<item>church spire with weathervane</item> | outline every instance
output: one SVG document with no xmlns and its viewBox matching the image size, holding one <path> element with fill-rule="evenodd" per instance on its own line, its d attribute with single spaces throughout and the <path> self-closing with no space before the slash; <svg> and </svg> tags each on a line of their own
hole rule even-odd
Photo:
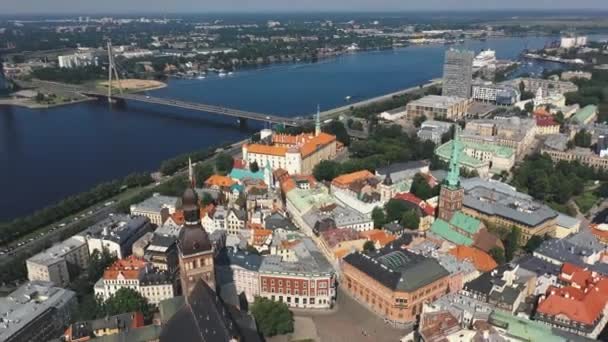
<svg viewBox="0 0 608 342">
<path fill-rule="evenodd" d="M 441 187 L 439 196 L 438 215 L 439 219 L 446 221 L 450 221 L 454 214 L 462 209 L 464 197 L 464 190 L 460 183 L 460 160 L 463 146 L 460 140 L 460 126 L 456 123 L 454 138 L 452 141 L 452 151 L 450 160 L 448 173 L 444 183 Z"/>
<path fill-rule="evenodd" d="M 460 138 L 460 127 L 457 123 L 455 128 L 454 137 L 452 144 L 451 159 L 450 157 L 448 176 L 447 174 L 446 182 L 449 187 L 456 188 L 458 187 L 460 182 L 459 178 L 460 174 L 460 158 L 463 147 Z"/>
<path fill-rule="evenodd" d="M 319 136 L 321 132 L 320 112 L 320 105 L 317 105 L 317 112 L 315 122 L 315 136 Z"/>
</svg>

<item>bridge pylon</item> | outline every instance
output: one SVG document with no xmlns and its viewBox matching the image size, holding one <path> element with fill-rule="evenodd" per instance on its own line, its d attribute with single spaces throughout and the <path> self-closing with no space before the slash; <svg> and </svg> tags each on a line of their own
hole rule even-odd
<svg viewBox="0 0 608 342">
<path fill-rule="evenodd" d="M 115 78 L 118 86 L 119 93 L 122 94 L 123 92 L 118 71 L 116 67 L 116 63 L 114 57 L 111 40 L 109 40 L 107 44 L 108 58 L 109 65 L 108 66 L 108 101 L 113 104 L 113 97 L 112 99 L 113 89 L 113 78 Z"/>
</svg>

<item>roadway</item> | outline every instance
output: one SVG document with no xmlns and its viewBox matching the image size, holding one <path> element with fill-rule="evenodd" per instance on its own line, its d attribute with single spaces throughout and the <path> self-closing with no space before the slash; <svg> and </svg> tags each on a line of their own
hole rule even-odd
<svg viewBox="0 0 608 342">
<path fill-rule="evenodd" d="M 356 108 L 369 105 L 377 102 L 389 100 L 396 96 L 400 96 L 433 86 L 442 84 L 442 80 L 432 80 L 428 83 L 423 85 L 422 87 L 418 86 L 412 87 L 402 90 L 368 99 L 360 101 L 355 103 L 351 103 L 346 105 L 322 112 L 320 114 L 322 120 L 334 118 L 348 111 L 352 108 Z M 309 115 L 314 117 L 314 114 Z"/>
<path fill-rule="evenodd" d="M 111 213 L 116 212 L 117 198 L 120 194 L 113 197 L 84 210 L 76 214 L 39 229 L 35 232 L 29 235 L 30 237 L 18 240 L 0 247 L 0 264 L 3 264 L 16 255 L 31 252 L 36 253 L 42 250 L 48 242 L 53 243 L 59 242 L 59 237 L 61 232 L 70 229 L 86 220 L 91 223 L 91 225 L 104 219 Z M 153 183 L 144 187 L 139 191 L 144 191 L 152 189 L 161 184 L 175 177 L 187 175 L 187 167 L 169 176 L 164 177 L 159 183 Z M 241 152 L 241 146 L 249 140 L 243 140 L 233 144 L 228 148 L 221 151 L 234 157 L 239 156 Z M 217 154 L 204 161 L 209 162 L 215 161 Z M 136 196 L 135 192 L 132 196 Z"/>
<path fill-rule="evenodd" d="M 217 106 L 179 100 L 154 97 L 138 94 L 126 93 L 113 95 L 113 99 L 117 99 L 142 102 L 147 103 L 175 107 L 191 110 L 200 111 L 213 114 L 217 114 L 231 117 L 235 117 L 239 119 L 252 120 L 277 124 L 281 124 L 287 126 L 296 126 L 301 125 L 305 121 L 300 119 L 253 112 Z M 101 94 L 90 94 L 96 96 L 106 96 Z"/>
</svg>

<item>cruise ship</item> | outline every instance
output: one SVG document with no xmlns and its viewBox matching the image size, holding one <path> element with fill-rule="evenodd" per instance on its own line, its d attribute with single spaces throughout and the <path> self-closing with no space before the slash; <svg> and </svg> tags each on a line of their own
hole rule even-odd
<svg viewBox="0 0 608 342">
<path fill-rule="evenodd" d="M 488 50 L 481 51 L 474 59 L 473 62 L 473 67 L 478 69 L 493 65 L 496 63 L 496 52 L 493 50 L 488 49 Z"/>
</svg>

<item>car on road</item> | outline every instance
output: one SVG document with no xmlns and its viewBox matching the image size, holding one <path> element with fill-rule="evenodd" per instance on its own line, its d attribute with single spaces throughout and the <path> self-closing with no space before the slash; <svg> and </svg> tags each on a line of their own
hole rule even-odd
<svg viewBox="0 0 608 342">
<path fill-rule="evenodd" d="M 67 225 L 65 223 L 61 223 L 58 227 L 64 227 Z"/>
<path fill-rule="evenodd" d="M 107 202 L 103 205 L 106 207 L 110 206 L 110 205 L 114 204 L 114 201 L 111 201 Z"/>
<path fill-rule="evenodd" d="M 91 210 L 87 212 L 88 215 L 92 215 L 93 213 L 93 211 Z"/>
</svg>

